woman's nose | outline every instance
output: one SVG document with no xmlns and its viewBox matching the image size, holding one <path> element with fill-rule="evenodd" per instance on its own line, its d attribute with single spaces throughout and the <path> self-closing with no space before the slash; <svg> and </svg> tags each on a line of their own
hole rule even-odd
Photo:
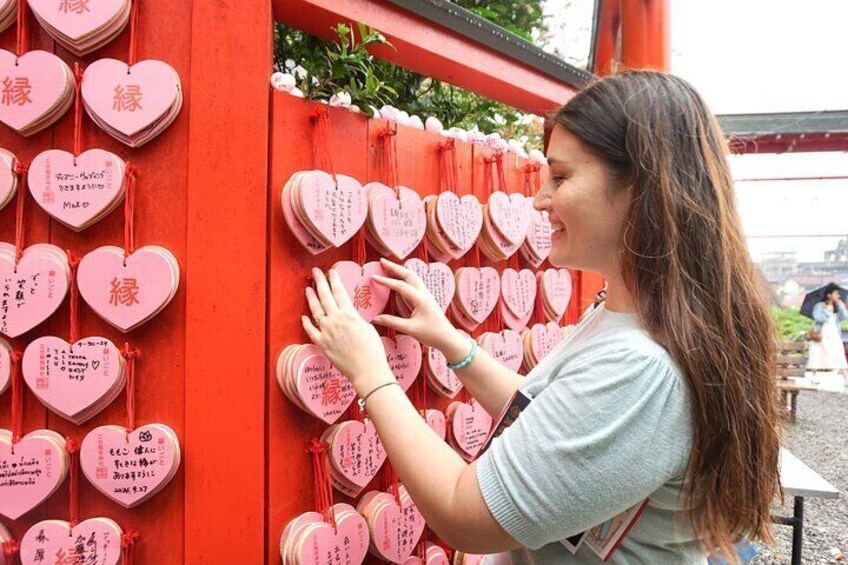
<svg viewBox="0 0 848 565">
<path fill-rule="evenodd" d="M 550 184 L 546 182 L 534 197 L 533 204 L 534 209 L 538 211 L 550 211 L 551 192 L 548 186 Z"/>
</svg>

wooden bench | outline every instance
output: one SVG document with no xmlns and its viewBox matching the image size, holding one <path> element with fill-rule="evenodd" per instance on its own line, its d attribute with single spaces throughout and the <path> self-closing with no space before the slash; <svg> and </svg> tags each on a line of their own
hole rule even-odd
<svg viewBox="0 0 848 565">
<path fill-rule="evenodd" d="M 797 408 L 797 396 L 802 391 L 817 391 L 816 387 L 800 382 L 805 376 L 808 359 L 807 346 L 805 342 L 779 342 L 777 346 L 776 371 L 778 392 L 781 404 L 784 410 L 784 416 L 792 423 L 796 422 Z"/>
<path fill-rule="evenodd" d="M 838 498 L 840 493 L 835 487 L 786 449 L 781 448 L 780 455 L 780 479 L 785 497 L 794 497 L 793 516 L 789 517 L 781 516 L 773 516 L 772 521 L 777 524 L 786 525 L 793 528 L 791 565 L 800 565 L 802 561 L 802 550 L 804 517 L 803 504 L 805 498 L 815 498 L 834 499 Z"/>
</svg>

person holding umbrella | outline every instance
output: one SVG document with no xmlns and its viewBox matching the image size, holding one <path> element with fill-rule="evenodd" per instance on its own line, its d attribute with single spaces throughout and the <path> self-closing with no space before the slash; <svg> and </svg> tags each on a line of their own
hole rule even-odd
<svg viewBox="0 0 848 565">
<path fill-rule="evenodd" d="M 802 305 L 801 314 L 813 319 L 813 329 L 807 334 L 810 341 L 810 351 L 808 369 L 814 371 L 839 370 L 844 377 L 848 378 L 848 362 L 841 337 L 840 326 L 842 321 L 848 319 L 848 310 L 845 305 L 845 301 L 848 296 L 848 291 L 833 283 L 830 283 L 807 294 Z"/>
</svg>

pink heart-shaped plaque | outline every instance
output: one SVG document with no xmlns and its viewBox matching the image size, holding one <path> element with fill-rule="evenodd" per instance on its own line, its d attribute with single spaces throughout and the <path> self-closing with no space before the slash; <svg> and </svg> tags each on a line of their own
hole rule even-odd
<svg viewBox="0 0 848 565">
<path fill-rule="evenodd" d="M 453 398 L 464 386 L 453 370 L 449 368 L 444 354 L 436 348 L 424 347 L 425 361 L 427 364 L 428 371 L 449 398 Z"/>
<path fill-rule="evenodd" d="M 332 245 L 339 247 L 359 231 L 367 217 L 368 207 L 365 189 L 357 180 L 345 175 L 337 174 L 335 183 L 330 175 L 307 175 L 300 181 L 299 188 L 300 203 L 306 220 Z"/>
<path fill-rule="evenodd" d="M 62 338 L 47 336 L 37 339 L 28 345 L 21 360 L 23 377 L 30 389 L 42 403 L 55 412 L 79 425 L 95 414 L 90 412 L 82 420 L 76 416 L 85 412 L 111 393 L 116 394 L 115 386 L 122 377 L 120 352 L 108 339 L 100 337 L 83 338 L 72 346 Z"/>
<path fill-rule="evenodd" d="M 173 298 L 178 282 L 178 273 L 174 272 L 176 260 L 163 254 L 164 249 L 152 246 L 142 247 L 124 259 L 122 249 L 112 246 L 104 246 L 91 251 L 82 258 L 78 267 L 77 280 L 80 293 L 88 305 L 102 318 L 125 333 L 147 320 L 163 309 Z"/>
<path fill-rule="evenodd" d="M 572 283 L 569 271 L 564 269 L 548 269 L 543 272 L 541 284 L 544 300 L 557 315 L 556 320 L 561 318 L 568 306 L 571 297 L 572 289 Z"/>
<path fill-rule="evenodd" d="M 446 264 L 440 262 L 428 263 L 416 258 L 407 261 L 404 266 L 417 274 L 422 281 L 424 285 L 437 302 L 443 311 L 447 309 L 453 299 L 456 289 L 456 284 L 453 272 Z"/>
<path fill-rule="evenodd" d="M 21 335 L 37 326 L 53 314 L 62 303 L 69 287 L 68 273 L 62 270 L 55 260 L 50 259 L 47 253 L 28 248 L 16 266 L 13 257 L 0 253 L 0 296 L 4 297 L 0 305 L 0 333 L 13 338 Z M 56 247 L 57 253 L 64 253 Z"/>
<path fill-rule="evenodd" d="M 507 195 L 503 192 L 494 192 L 488 199 L 488 209 L 492 222 L 499 233 L 515 245 L 520 245 L 526 236 L 531 220 L 530 211 L 527 206 L 525 195 L 515 193 Z"/>
<path fill-rule="evenodd" d="M 369 262 L 362 266 L 352 261 L 340 261 L 331 268 L 338 274 L 349 297 L 354 307 L 365 320 L 370 323 L 374 317 L 383 312 L 390 297 L 390 289 L 373 281 L 372 276 L 376 275 L 387 276 L 380 262 Z"/>
<path fill-rule="evenodd" d="M 0 87 L 2 87 L 2 100 L 0 104 L 0 121 L 20 132 L 25 132 L 29 135 L 47 127 L 59 119 L 71 104 L 63 99 L 72 100 L 74 84 L 73 74 L 68 66 L 56 55 L 43 51 L 30 51 L 19 57 L 8 51 L 0 50 Z M 45 120 L 37 128 L 29 131 L 30 127 L 41 120 Z"/>
<path fill-rule="evenodd" d="M 38 18 L 46 22 L 65 36 L 73 40 L 79 39 L 101 29 L 114 20 L 125 10 L 126 0 L 97 0 L 93 2 L 88 0 L 67 1 L 45 0 L 28 0 L 29 5 Z"/>
<path fill-rule="evenodd" d="M 551 237 L 552 229 L 548 212 L 535 210 L 532 203 L 532 198 L 527 198 L 527 203 L 530 210 L 530 222 L 525 241 L 538 259 L 543 260 L 549 256 L 552 244 Z"/>
<path fill-rule="evenodd" d="M 388 495 L 384 498 L 388 503 L 378 511 L 371 521 L 372 545 L 378 547 L 381 555 L 393 563 L 403 563 L 413 552 L 423 532 L 425 525 L 424 518 L 411 498 L 405 495 L 400 496 L 404 506 L 398 506 L 394 496 Z M 405 492 L 405 487 L 399 487 Z"/>
<path fill-rule="evenodd" d="M 535 324 L 531 329 L 532 335 L 531 344 L 532 352 L 537 361 L 540 361 L 552 351 L 564 338 L 563 334 L 559 326 L 555 322 L 550 322 L 546 324 Z"/>
<path fill-rule="evenodd" d="M 108 209 L 113 208 L 123 196 L 124 163 L 120 158 L 109 152 L 99 149 L 91 149 L 76 156 L 63 150 L 50 150 L 40 153 L 31 163 L 27 177 L 30 192 L 38 204 L 50 215 L 63 224 L 78 232 Z"/>
<path fill-rule="evenodd" d="M 12 446 L 9 435 L 0 435 L 0 514 L 12 520 L 16 520 L 46 500 L 58 488 L 65 478 L 60 460 L 67 460 L 67 453 L 58 451 L 60 445 L 42 436 L 54 433 L 42 430 L 30 433 Z"/>
<path fill-rule="evenodd" d="M 397 193 L 389 187 L 381 183 L 373 182 L 365 186 L 370 202 L 370 224 L 377 237 L 396 258 L 402 259 L 409 255 L 419 244 L 424 236 L 426 228 L 426 216 L 423 202 L 417 192 L 406 187 L 399 185 Z"/>
<path fill-rule="evenodd" d="M 348 421 L 337 424 L 338 430 L 334 433 L 330 453 L 335 468 L 339 470 L 346 479 L 359 487 L 364 488 L 378 473 L 386 458 L 386 454 L 374 425 L 370 422 Z"/>
<path fill-rule="evenodd" d="M 490 267 L 475 268 L 468 267 L 460 270 L 457 274 L 457 297 L 465 311 L 473 320 L 479 324 L 485 320 L 496 306 L 500 292 L 500 278 L 497 271 Z"/>
<path fill-rule="evenodd" d="M 492 426 L 492 418 L 480 404 L 473 400 L 469 403 L 453 402 L 448 409 L 448 416 L 450 420 L 451 432 L 456 444 L 461 450 L 461 455 L 468 460 L 473 460 L 485 444 Z"/>
<path fill-rule="evenodd" d="M 0 396 L 6 391 L 10 384 L 11 380 L 11 358 L 10 354 L 11 348 L 5 340 L 0 340 Z"/>
<path fill-rule="evenodd" d="M 451 192 L 446 192 L 439 195 L 436 205 L 436 216 L 446 238 L 463 252 L 471 248 L 479 235 L 483 225 L 483 210 L 482 206 L 476 197 L 472 195 L 460 197 Z"/>
<path fill-rule="evenodd" d="M 290 534 L 298 537 L 296 545 L 292 544 L 287 555 L 292 559 L 283 561 L 286 563 L 292 563 L 316 565 L 330 564 L 347 565 L 361 565 L 367 554 L 369 539 L 367 533 L 368 529 L 364 518 L 355 512 L 342 512 L 337 509 L 348 505 L 336 504 L 333 511 L 342 518 L 337 520 L 335 529 L 330 523 L 307 521 L 292 529 Z"/>
<path fill-rule="evenodd" d="M 452 565 L 444 549 L 430 542 L 427 542 L 423 560 L 420 555 L 414 555 L 407 559 L 403 565 Z"/>
<path fill-rule="evenodd" d="M 121 562 L 121 540 L 122 530 L 118 524 L 107 518 L 91 518 L 78 523 L 72 528 L 68 522 L 59 520 L 46 520 L 35 524 L 25 533 L 20 543 L 20 559 L 22 565 L 43 565 L 50 563 L 117 565 Z"/>
<path fill-rule="evenodd" d="M 524 269 L 517 271 L 511 268 L 506 268 L 501 275 L 501 294 L 505 304 L 513 314 L 519 318 L 524 318 L 532 313 L 535 303 L 537 288 L 537 281 L 534 273 L 528 269 Z"/>
<path fill-rule="evenodd" d="M 125 429 L 115 426 L 101 426 L 90 431 L 82 441 L 80 449 L 80 466 L 86 477 L 102 494 L 126 508 L 132 508 L 159 491 L 173 478 L 181 457 L 178 447 L 162 425 L 144 425 L 128 433 Z"/>
<path fill-rule="evenodd" d="M 510 330 L 505 330 L 498 333 L 488 333 L 481 336 L 480 343 L 481 348 L 488 352 L 492 357 L 506 367 L 517 373 L 522 364 L 524 348 L 522 338 L 517 332 Z"/>
<path fill-rule="evenodd" d="M 344 413 L 356 397 L 356 393 L 351 383 L 341 372 L 336 369 L 318 347 L 313 345 L 307 345 L 300 350 L 293 361 L 297 394 L 308 410 L 327 423 L 332 424 Z"/>
<path fill-rule="evenodd" d="M 87 110 L 94 120 L 101 120 L 126 137 L 131 137 L 148 128 L 165 116 L 181 95 L 181 88 L 179 76 L 171 66 L 161 61 L 153 60 L 145 60 L 129 66 L 124 62 L 113 59 L 101 59 L 87 66 L 82 81 L 81 92 Z"/>
<path fill-rule="evenodd" d="M 420 343 L 409 335 L 397 335 L 394 340 L 388 337 L 381 337 L 391 370 L 404 390 L 408 390 L 417 377 L 422 365 L 422 351 Z"/>
<path fill-rule="evenodd" d="M 446 436 L 446 419 L 444 413 L 438 410 L 432 409 L 428 409 L 425 413 L 425 420 L 430 428 L 435 432 L 440 439 L 444 440 Z"/>
</svg>

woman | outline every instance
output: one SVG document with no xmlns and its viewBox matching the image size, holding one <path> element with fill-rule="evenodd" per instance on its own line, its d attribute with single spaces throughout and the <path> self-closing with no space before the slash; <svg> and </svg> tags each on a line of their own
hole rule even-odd
<svg viewBox="0 0 848 565">
<path fill-rule="evenodd" d="M 841 336 L 840 326 L 843 320 L 848 319 L 848 312 L 841 298 L 839 289 L 835 284 L 826 288 L 824 300 L 816 304 L 813 310 L 813 332 L 820 332 L 820 340 L 810 342 L 808 368 L 813 371 L 823 371 L 840 370 L 843 376 L 848 378 L 848 362 Z"/>
<path fill-rule="evenodd" d="M 408 320 L 383 314 L 374 320 L 444 352 L 449 362 L 465 365 L 456 371 L 472 395 L 496 418 L 518 388 L 535 399 L 476 462 L 467 464 L 427 426 L 392 377 L 376 330 L 357 316 L 337 277 L 315 270 L 316 290 L 306 289 L 311 316 L 302 318 L 306 333 L 351 380 L 380 435 L 393 466 L 431 528 L 445 541 L 463 552 L 485 554 L 510 552 L 505 561 L 518 564 L 601 563 L 585 546 L 573 556 L 559 541 L 599 524 L 649 497 L 648 507 L 610 560 L 615 563 L 701 564 L 714 549 L 731 553 L 731 545 L 743 536 L 769 540 L 769 506 L 778 488 L 778 440 L 772 322 L 740 229 L 722 132 L 698 94 L 684 80 L 657 72 L 629 72 L 598 81 L 579 93 L 557 113 L 548 149 L 551 177 L 535 198 L 535 208 L 548 211 L 553 227 L 552 264 L 602 273 L 608 282 L 607 296 L 527 378 L 507 370 L 456 332 L 414 273 L 384 260 L 389 277 L 378 280 L 414 306 Z"/>
</svg>

